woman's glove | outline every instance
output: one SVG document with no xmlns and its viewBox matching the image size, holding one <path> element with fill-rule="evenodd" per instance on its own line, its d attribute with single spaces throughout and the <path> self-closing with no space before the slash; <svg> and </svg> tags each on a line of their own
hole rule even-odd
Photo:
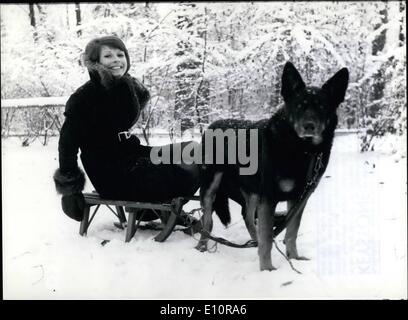
<svg viewBox="0 0 408 320">
<path fill-rule="evenodd" d="M 53 177 L 55 184 L 57 192 L 62 195 L 61 203 L 64 213 L 71 218 L 77 221 L 81 221 L 83 216 L 83 212 L 85 205 L 84 196 L 83 198 L 82 190 L 84 189 L 85 181 L 85 176 L 82 170 L 78 167 L 70 170 L 65 170 L 57 169 Z"/>
<path fill-rule="evenodd" d="M 62 196 L 61 201 L 62 208 L 65 214 L 69 217 L 77 221 L 81 221 L 83 217 L 83 214 L 85 206 L 85 202 L 84 197 L 82 193 L 74 193 L 76 194 L 64 195 Z"/>
</svg>

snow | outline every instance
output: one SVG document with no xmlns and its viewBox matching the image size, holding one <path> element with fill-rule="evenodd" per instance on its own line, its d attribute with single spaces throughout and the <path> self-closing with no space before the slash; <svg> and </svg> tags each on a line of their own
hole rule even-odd
<svg viewBox="0 0 408 320">
<path fill-rule="evenodd" d="M 85 238 L 78 235 L 79 223 L 69 219 L 61 211 L 59 198 L 54 189 L 52 174 L 58 163 L 57 138 L 52 138 L 46 147 L 37 141 L 28 147 L 22 147 L 19 138 L 2 139 L 3 233 L 3 287 L 4 299 L 385 299 L 407 299 L 407 285 L 406 138 L 397 141 L 391 137 L 383 142 L 383 149 L 370 153 L 358 153 L 359 145 L 356 134 L 343 134 L 336 137 L 329 166 L 319 186 L 307 205 L 302 222 L 298 243 L 299 254 L 311 257 L 310 261 L 293 261 L 294 266 L 303 273 L 295 273 L 281 254 L 274 248 L 272 254 L 275 272 L 259 272 L 257 248 L 239 249 L 218 245 L 215 252 L 201 253 L 194 249 L 199 236 L 191 237 L 175 230 L 163 244 L 152 241 L 155 231 L 139 230 L 130 243 L 124 243 L 125 231 L 114 228 L 115 217 L 106 209 L 100 208 Z M 225 229 L 214 214 L 214 234 L 242 244 L 250 239 L 236 203 L 231 203 L 233 217 L 230 227 Z M 184 206 L 186 210 L 198 207 L 197 203 L 192 202 Z M 155 138 L 154 144 L 166 143 L 165 138 Z M 280 248 L 284 250 L 281 234 L 277 241 Z M 103 238 L 112 240 L 102 247 Z M 86 192 L 93 189 L 88 180 Z"/>
<path fill-rule="evenodd" d="M 2 99 L 1 102 L 1 107 L 29 107 L 34 106 L 38 107 L 51 106 L 65 106 L 66 103 L 69 97 L 70 96 L 64 96 L 62 97 L 40 97 L 30 98 L 8 99 Z"/>
</svg>

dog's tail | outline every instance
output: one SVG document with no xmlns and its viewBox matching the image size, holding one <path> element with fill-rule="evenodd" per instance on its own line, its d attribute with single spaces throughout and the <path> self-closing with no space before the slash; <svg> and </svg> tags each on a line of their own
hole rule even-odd
<svg viewBox="0 0 408 320">
<path fill-rule="evenodd" d="M 231 216 L 229 208 L 228 198 L 226 194 L 220 188 L 217 193 L 214 202 L 213 207 L 217 215 L 224 226 L 227 226 L 231 221 Z"/>
</svg>

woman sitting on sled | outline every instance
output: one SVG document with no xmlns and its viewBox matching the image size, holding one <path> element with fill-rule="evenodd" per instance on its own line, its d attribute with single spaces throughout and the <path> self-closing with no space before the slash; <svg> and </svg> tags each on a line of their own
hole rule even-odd
<svg viewBox="0 0 408 320">
<path fill-rule="evenodd" d="M 130 66 L 129 54 L 123 42 L 115 36 L 106 36 L 91 40 L 85 48 L 84 61 L 91 79 L 72 94 L 66 104 L 65 113 L 65 120 L 61 129 L 58 148 L 59 154 L 59 167 L 53 176 L 57 192 L 62 195 L 62 210 L 71 218 L 81 222 L 85 200 L 82 194 L 85 182 L 85 176 L 82 170 L 78 167 L 77 158 L 78 151 L 81 151 L 80 157 L 84 168 L 95 189 L 103 198 L 136 201 L 164 201 L 179 197 L 193 195 L 198 188 L 198 169 L 197 165 L 153 164 L 150 158 L 151 147 L 141 145 L 139 139 L 134 135 L 129 135 L 127 131 L 135 124 L 151 96 L 143 84 L 128 74 Z"/>
</svg>

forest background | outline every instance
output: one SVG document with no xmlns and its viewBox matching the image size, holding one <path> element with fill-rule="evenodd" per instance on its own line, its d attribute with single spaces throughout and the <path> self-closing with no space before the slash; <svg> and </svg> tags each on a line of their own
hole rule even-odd
<svg viewBox="0 0 408 320">
<path fill-rule="evenodd" d="M 268 117 L 276 110 L 282 101 L 280 94 L 280 79 L 284 63 L 289 60 L 298 68 L 306 83 L 320 85 L 343 66 L 350 69 L 350 82 L 346 98 L 339 111 L 340 128 L 357 130 L 361 141 L 361 151 L 374 150 L 376 140 L 387 134 L 402 135 L 406 130 L 406 4 L 402 1 L 343 2 L 185 2 L 163 3 L 157 2 L 34 4 L 1 4 L 1 69 L 2 137 L 11 136 L 17 126 L 28 135 L 38 136 L 39 132 L 51 124 L 59 129 L 63 119 L 61 106 L 49 109 L 45 114 L 38 99 L 31 99 L 30 108 L 7 108 L 7 99 L 54 97 L 67 97 L 90 78 L 81 61 L 81 54 L 88 41 L 99 35 L 114 34 L 122 38 L 128 47 L 131 61 L 130 73 L 145 83 L 153 96 L 137 125 L 148 142 L 151 130 L 157 128 L 164 129 L 172 136 L 191 128 L 202 131 L 213 120 L 230 117 L 255 120 Z"/>
</svg>

